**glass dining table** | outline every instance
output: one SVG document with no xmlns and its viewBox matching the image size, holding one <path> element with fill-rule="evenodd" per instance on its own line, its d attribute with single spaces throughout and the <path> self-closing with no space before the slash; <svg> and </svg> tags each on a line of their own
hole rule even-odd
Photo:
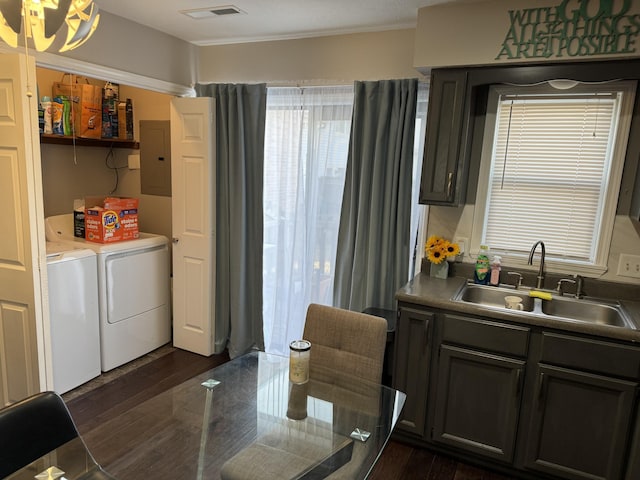
<svg viewBox="0 0 640 480">
<path fill-rule="evenodd" d="M 405 394 L 388 387 L 363 381 L 342 371 L 333 371 L 312 364 L 309 381 L 301 385 L 289 382 L 289 358 L 253 351 L 195 377 L 144 402 L 87 433 L 85 438 L 98 462 L 112 475 L 120 480 L 161 479 L 269 480 L 302 479 L 363 479 L 368 476 L 392 433 L 405 401 Z M 63 471 L 64 465 L 55 465 Z"/>
<path fill-rule="evenodd" d="M 92 478 L 100 478 L 99 474 L 102 473 L 99 465 L 97 465 L 80 437 L 75 438 L 24 467 L 18 471 L 13 473 L 7 477 L 3 477 L 3 480 L 82 480 Z"/>
</svg>

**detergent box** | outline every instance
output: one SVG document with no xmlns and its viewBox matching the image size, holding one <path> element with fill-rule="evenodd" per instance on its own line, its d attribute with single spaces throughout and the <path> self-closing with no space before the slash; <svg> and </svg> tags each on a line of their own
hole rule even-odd
<svg viewBox="0 0 640 480">
<path fill-rule="evenodd" d="M 85 239 L 90 242 L 101 243 L 111 243 L 139 238 L 138 221 L 138 199 L 123 197 L 85 197 Z"/>
</svg>

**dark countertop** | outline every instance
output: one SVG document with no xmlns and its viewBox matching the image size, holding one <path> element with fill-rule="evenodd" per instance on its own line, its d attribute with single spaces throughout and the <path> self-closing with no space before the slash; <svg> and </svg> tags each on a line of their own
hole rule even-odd
<svg viewBox="0 0 640 480">
<path fill-rule="evenodd" d="M 431 278 L 427 273 L 419 273 L 413 280 L 396 292 L 396 300 L 400 302 L 406 302 L 463 314 L 478 315 L 520 324 L 531 325 L 577 333 L 589 334 L 611 339 L 634 342 L 640 342 L 640 301 L 621 300 L 620 302 L 635 323 L 638 329 L 634 329 L 580 322 L 558 320 L 549 316 L 531 315 L 526 312 L 515 312 L 505 309 L 485 307 L 466 302 L 454 301 L 452 299 L 458 291 L 468 280 L 463 277 L 450 277 L 446 279 Z"/>
</svg>

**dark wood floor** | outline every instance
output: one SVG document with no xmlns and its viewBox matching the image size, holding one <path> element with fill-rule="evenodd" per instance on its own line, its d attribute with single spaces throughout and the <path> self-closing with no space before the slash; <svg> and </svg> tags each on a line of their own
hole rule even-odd
<svg viewBox="0 0 640 480">
<path fill-rule="evenodd" d="M 131 408 L 180 383 L 227 361 L 228 357 L 225 353 L 207 358 L 180 350 L 175 350 L 111 381 L 67 402 L 69 408 L 80 432 L 84 436 L 90 450 L 92 446 L 90 433 L 94 428 L 123 413 Z M 510 480 L 508 477 L 459 462 L 446 456 L 391 440 L 383 453 L 370 477 L 371 480 L 411 479 L 422 480 Z M 102 464 L 108 470 L 110 465 Z"/>
</svg>

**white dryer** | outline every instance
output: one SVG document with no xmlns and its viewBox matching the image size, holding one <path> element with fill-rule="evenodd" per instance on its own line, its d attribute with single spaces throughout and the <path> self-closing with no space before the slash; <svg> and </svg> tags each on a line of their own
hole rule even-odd
<svg viewBox="0 0 640 480">
<path fill-rule="evenodd" d="M 46 240 L 66 243 L 90 249 L 97 254 L 101 355 L 101 369 L 105 372 L 137 358 L 171 341 L 170 268 L 169 241 L 165 236 L 141 233 L 139 239 L 106 244 L 93 243 L 73 236 L 73 214 L 50 216 L 45 220 Z"/>
<path fill-rule="evenodd" d="M 89 249 L 76 249 L 66 244 L 46 242 L 47 261 L 48 293 L 53 383 L 53 389 L 60 394 L 67 392 L 100 375 L 101 368 L 98 295 L 97 265 L 95 252 Z"/>
</svg>

